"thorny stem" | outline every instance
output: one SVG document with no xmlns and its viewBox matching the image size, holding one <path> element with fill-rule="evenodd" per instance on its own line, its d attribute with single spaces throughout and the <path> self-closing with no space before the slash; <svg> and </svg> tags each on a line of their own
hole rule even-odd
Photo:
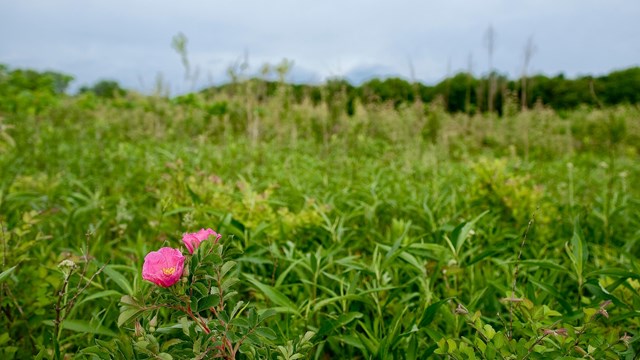
<svg viewBox="0 0 640 360">
<path fill-rule="evenodd" d="M 517 259 L 515 264 L 512 284 L 511 295 L 511 300 L 515 300 L 515 292 L 517 283 L 517 279 L 519 271 L 519 264 L 526 241 L 528 233 L 531 227 L 535 220 L 535 216 L 539 208 L 537 208 L 532 217 L 528 223 L 527 227 L 523 235 Z M 509 301 L 510 323 L 508 337 L 510 341 L 513 337 L 513 301 Z"/>
<path fill-rule="evenodd" d="M 193 313 L 190 304 L 186 307 L 187 308 L 183 307 L 178 308 L 193 319 L 195 323 L 199 325 L 206 334 L 210 334 L 212 332 L 211 331 L 206 324 L 206 322 L 198 316 L 198 317 Z"/>
<path fill-rule="evenodd" d="M 220 270 L 219 266 L 216 270 L 217 274 L 217 280 L 219 292 L 220 301 L 219 304 L 219 311 L 224 311 L 224 304 L 222 282 L 220 271 Z"/>
<path fill-rule="evenodd" d="M 257 326 L 257 325 L 253 327 L 239 340 L 238 341 L 233 349 L 233 353 L 234 357 L 237 352 L 242 344 L 248 337 L 251 334 L 256 330 Z"/>
<path fill-rule="evenodd" d="M 233 359 L 235 359 L 235 355 L 236 351 L 234 349 L 233 345 L 226 335 L 226 333 L 228 330 L 228 324 L 224 320 L 220 318 L 219 313 L 216 309 L 215 307 L 211 307 L 210 309 L 225 329 L 225 333 L 223 341 L 224 341 L 223 344 L 216 347 L 221 353 L 225 353 L 225 348 L 228 348 L 231 353 Z"/>
</svg>

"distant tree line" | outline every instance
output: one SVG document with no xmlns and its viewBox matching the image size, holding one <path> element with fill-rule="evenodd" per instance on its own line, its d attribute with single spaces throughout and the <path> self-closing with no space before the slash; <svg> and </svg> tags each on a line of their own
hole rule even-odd
<svg viewBox="0 0 640 360">
<path fill-rule="evenodd" d="M 538 75 L 527 77 L 525 82 L 520 79 L 508 79 L 505 75 L 494 73 L 484 77 L 476 77 L 468 73 L 459 73 L 434 85 L 428 85 L 418 82 L 411 82 L 401 78 L 372 79 L 358 86 L 353 85 L 344 79 L 330 79 L 321 85 L 297 84 L 287 84 L 282 74 L 276 82 L 260 78 L 240 80 L 234 78 L 232 82 L 203 90 L 201 94 L 210 95 L 225 93 L 231 96 L 241 95 L 259 103 L 276 96 L 286 97 L 284 104 L 309 102 L 316 106 L 326 105 L 331 112 L 354 114 L 357 103 L 367 106 L 384 104 L 398 108 L 420 102 L 425 103 L 440 102 L 448 112 L 484 113 L 492 109 L 499 114 L 524 108 L 532 108 L 539 104 L 558 110 L 568 110 L 583 105 L 599 107 L 621 104 L 640 104 L 640 67 L 633 67 L 596 77 L 586 76 L 570 79 L 561 74 L 553 77 Z M 15 97 L 28 99 L 36 97 L 46 106 L 46 99 L 64 95 L 74 77 L 65 74 L 18 69 L 12 70 L 0 63 L 0 109 L 15 106 Z M 91 86 L 85 86 L 79 89 L 80 94 L 90 93 L 101 98 L 112 98 L 126 95 L 127 91 L 114 80 L 102 80 Z M 490 97 L 489 93 L 490 80 L 496 92 Z M 489 98 L 493 99 L 493 104 L 489 104 Z M 526 88 L 523 93 L 523 83 Z"/>
<path fill-rule="evenodd" d="M 479 78 L 467 73 L 459 73 L 432 86 L 417 82 L 411 82 L 401 78 L 372 79 L 358 86 L 354 86 L 344 79 L 331 79 L 322 85 L 290 84 L 290 94 L 294 103 L 309 100 L 314 104 L 340 102 L 344 105 L 346 113 L 352 113 L 355 100 L 364 105 L 379 104 L 389 104 L 396 108 L 420 101 L 424 103 L 440 101 L 448 112 L 461 112 L 470 113 L 487 112 L 491 107 L 501 115 L 510 103 L 515 109 L 534 107 L 538 104 L 550 107 L 556 110 L 570 110 L 582 105 L 601 107 L 622 104 L 640 104 L 640 67 L 633 67 L 625 70 L 615 71 L 603 76 L 586 76 L 570 79 L 561 74 L 553 77 L 538 74 L 527 78 L 525 82 L 520 79 L 509 79 L 502 74 L 492 73 L 496 88 L 492 107 L 488 105 L 489 76 Z M 248 81 L 261 83 L 260 87 L 266 89 L 257 96 L 261 99 L 275 96 L 282 83 L 254 78 Z M 233 92 L 232 87 L 241 85 L 230 83 L 207 89 L 206 93 Z M 522 83 L 526 84 L 526 99 L 522 99 Z"/>
</svg>

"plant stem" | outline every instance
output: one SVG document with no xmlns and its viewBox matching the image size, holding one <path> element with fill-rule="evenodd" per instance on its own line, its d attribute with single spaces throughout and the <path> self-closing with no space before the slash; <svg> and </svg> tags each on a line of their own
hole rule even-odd
<svg viewBox="0 0 640 360">
<path fill-rule="evenodd" d="M 55 308 L 56 315 L 56 319 L 54 321 L 54 334 L 53 338 L 54 346 L 54 359 L 61 359 L 60 349 L 59 344 L 59 340 L 61 333 L 61 324 L 65 316 L 62 315 L 62 311 L 66 308 L 66 302 L 64 307 L 62 304 L 62 299 L 67 297 L 66 290 L 68 286 L 69 282 L 70 274 L 65 276 L 61 290 L 58 292 L 58 296 Z"/>
<path fill-rule="evenodd" d="M 526 241 L 528 233 L 531 227 L 535 220 L 535 216 L 538 209 L 536 209 L 531 218 L 523 235 L 517 259 L 515 264 L 514 271 L 511 293 L 511 298 L 509 302 L 510 321 L 508 337 L 510 341 L 513 337 L 513 304 L 515 297 L 515 292 L 517 283 L 517 279 L 519 271 L 519 264 Z"/>
</svg>

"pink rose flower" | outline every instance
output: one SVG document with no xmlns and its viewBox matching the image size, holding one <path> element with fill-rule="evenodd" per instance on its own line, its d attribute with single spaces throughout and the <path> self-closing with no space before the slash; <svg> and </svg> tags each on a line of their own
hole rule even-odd
<svg viewBox="0 0 640 360">
<path fill-rule="evenodd" d="M 152 251 L 145 256 L 142 272 L 142 278 L 162 287 L 169 287 L 176 283 L 181 277 L 183 273 L 185 257 L 182 254 L 180 250 L 168 247 L 164 247 L 156 251 Z"/>
<path fill-rule="evenodd" d="M 218 242 L 222 235 L 217 233 L 209 228 L 207 229 L 202 229 L 195 233 L 185 233 L 182 239 L 190 254 L 192 254 L 197 249 L 201 242 L 207 239 L 211 236 L 215 236 L 214 243 Z"/>
</svg>

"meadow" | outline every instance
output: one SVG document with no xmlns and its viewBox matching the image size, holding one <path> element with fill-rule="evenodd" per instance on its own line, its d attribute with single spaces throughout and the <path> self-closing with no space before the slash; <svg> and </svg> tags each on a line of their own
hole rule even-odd
<svg viewBox="0 0 640 360">
<path fill-rule="evenodd" d="M 0 358 L 79 358 L 110 359 L 233 358 L 215 350 L 240 341 L 236 358 L 323 359 L 451 359 L 638 358 L 640 314 L 640 110 L 638 106 L 584 107 L 561 112 L 539 105 L 524 112 L 506 103 L 503 115 L 447 113 L 441 103 L 356 104 L 351 117 L 326 104 L 290 103 L 285 90 L 260 100 L 243 93 L 192 94 L 176 98 L 128 94 L 108 100 L 89 93 L 73 96 L 40 97 L 32 92 L 7 99 L 0 118 L 0 214 L 2 244 Z M 169 298 L 174 290 L 160 289 L 140 277 L 145 254 L 165 246 L 180 248 L 183 234 L 209 227 L 222 235 L 211 266 L 231 280 L 202 295 L 224 304 L 221 317 L 204 298 L 190 300 L 198 313 L 192 318 L 163 306 L 143 307 L 142 303 Z M 210 322 L 212 332 L 206 337 L 197 321 Z M 195 255 L 190 261 L 192 272 L 206 259 Z M 232 295 L 223 299 L 222 290 L 234 289 Z"/>
</svg>

